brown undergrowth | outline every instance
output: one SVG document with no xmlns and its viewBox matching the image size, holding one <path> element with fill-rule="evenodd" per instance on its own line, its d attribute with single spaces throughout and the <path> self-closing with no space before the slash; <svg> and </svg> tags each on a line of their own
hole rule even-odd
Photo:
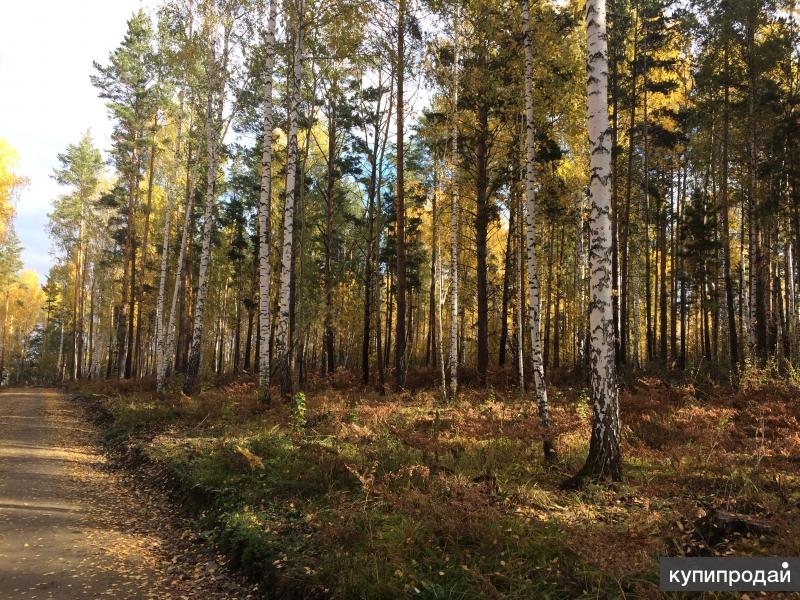
<svg viewBox="0 0 800 600">
<path fill-rule="evenodd" d="M 609 486 L 590 485 L 580 492 L 560 492 L 559 482 L 579 468 L 587 448 L 590 412 L 585 390 L 565 382 L 550 389 L 553 435 L 560 455 L 554 465 L 541 461 L 541 433 L 533 399 L 504 387 L 510 376 L 497 371 L 489 391 L 466 388 L 454 402 L 442 403 L 436 391 L 422 385 L 423 374 L 411 374 L 409 391 L 386 396 L 359 387 L 343 372 L 328 388 L 321 381 L 291 402 L 261 406 L 253 381 L 233 379 L 190 398 L 179 394 L 179 381 L 163 396 L 152 392 L 152 382 L 87 383 L 80 392 L 98 398 L 109 415 L 107 436 L 112 443 L 135 445 L 151 459 L 165 465 L 187 488 L 204 490 L 213 500 L 199 527 L 231 553 L 242 568 L 277 585 L 281 597 L 569 598 L 588 597 L 658 598 L 657 560 L 660 555 L 800 555 L 800 390 L 788 380 L 746 381 L 740 391 L 706 384 L 701 394 L 691 382 L 640 377 L 621 396 L 625 482 Z M 709 535 L 706 525 L 720 509 L 768 524 L 764 530 Z"/>
</svg>

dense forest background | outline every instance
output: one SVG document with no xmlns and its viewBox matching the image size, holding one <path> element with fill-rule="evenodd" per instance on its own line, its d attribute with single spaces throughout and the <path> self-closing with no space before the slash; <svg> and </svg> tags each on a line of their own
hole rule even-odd
<svg viewBox="0 0 800 600">
<path fill-rule="evenodd" d="M 43 324 L 25 327 L 4 368 L 11 382 L 157 376 L 159 389 L 173 373 L 187 392 L 215 377 L 254 372 L 277 374 L 283 394 L 339 376 L 379 387 L 404 386 L 409 369 L 442 381 L 442 395 L 456 391 L 459 377 L 483 387 L 498 379 L 529 388 L 540 371 L 546 381 L 588 372 L 592 213 L 586 121 L 585 33 L 579 4 L 540 2 L 531 6 L 500 2 L 276 3 L 195 1 L 165 2 L 152 14 L 135 13 L 120 46 L 95 66 L 94 83 L 116 128 L 106 161 L 88 133 L 58 155 L 57 179 L 65 193 L 54 201 L 49 225 L 57 263 L 46 277 Z M 620 374 L 698 370 L 734 383 L 750 365 L 790 373 L 798 361 L 800 194 L 797 168 L 798 58 L 795 8 L 791 2 L 619 1 L 607 4 L 607 99 L 610 122 L 610 277 L 615 364 Z M 7 279 L 17 270 L 13 234 L 4 235 Z"/>
</svg>

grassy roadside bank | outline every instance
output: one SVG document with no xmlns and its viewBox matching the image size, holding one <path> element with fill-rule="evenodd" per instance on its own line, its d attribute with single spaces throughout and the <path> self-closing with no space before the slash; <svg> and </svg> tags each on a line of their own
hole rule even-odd
<svg viewBox="0 0 800 600">
<path fill-rule="evenodd" d="M 800 396 L 796 387 L 786 382 L 758 382 L 734 396 L 719 388 L 699 395 L 690 385 L 675 386 L 644 379 L 621 399 L 625 426 L 626 483 L 611 488 L 591 486 L 581 493 L 560 492 L 557 484 L 579 466 L 587 447 L 589 410 L 580 389 L 553 388 L 553 419 L 560 459 L 550 468 L 542 463 L 535 405 L 513 393 L 466 391 L 459 401 L 442 407 L 428 391 L 385 397 L 357 390 L 318 390 L 287 405 L 260 406 L 251 382 L 234 382 L 189 398 L 173 392 L 157 397 L 146 383 L 89 383 L 75 391 L 102 420 L 105 439 L 115 450 L 166 473 L 178 496 L 198 509 L 197 529 L 218 544 L 241 570 L 263 581 L 276 598 L 398 598 L 658 598 L 657 563 L 658 555 L 721 554 L 797 555 L 800 551 L 800 461 Z M 712 517 L 721 510 L 764 522 L 764 530 L 718 532 Z"/>
</svg>

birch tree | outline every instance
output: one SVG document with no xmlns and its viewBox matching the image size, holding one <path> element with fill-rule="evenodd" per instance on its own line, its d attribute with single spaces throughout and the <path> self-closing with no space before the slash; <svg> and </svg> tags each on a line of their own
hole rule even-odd
<svg viewBox="0 0 800 600">
<path fill-rule="evenodd" d="M 270 5 L 265 40 L 266 62 L 264 70 L 264 114 L 261 183 L 258 210 L 259 246 L 259 380 L 260 398 L 267 403 L 270 398 L 269 386 L 270 374 L 269 347 L 271 326 L 271 304 L 270 299 L 271 265 L 270 259 L 271 237 L 272 147 L 274 122 L 273 117 L 273 75 L 275 60 L 275 30 L 277 7 L 277 0 L 270 0 Z"/>
<path fill-rule="evenodd" d="M 286 397 L 291 396 L 292 390 L 290 322 L 290 302 L 295 202 L 298 164 L 298 121 L 304 45 L 304 0 L 298 0 L 296 6 L 296 22 L 292 68 L 289 77 L 289 86 L 291 90 L 289 109 L 289 123 L 287 157 L 287 169 L 282 229 L 283 233 L 281 256 L 281 264 L 278 318 L 276 332 L 276 355 L 278 362 L 277 369 L 280 375 L 282 396 Z"/>
<path fill-rule="evenodd" d="M 217 190 L 217 173 L 219 162 L 219 153 L 226 129 L 223 113 L 229 76 L 229 64 L 235 15 L 222 8 L 218 14 L 213 5 L 204 7 L 204 34 L 207 38 L 206 58 L 204 67 L 207 81 L 205 116 L 206 176 L 205 203 L 202 224 L 202 244 L 199 264 L 197 294 L 189 355 L 183 392 L 190 395 L 194 389 L 199 372 L 202 356 L 203 325 L 211 254 L 211 239 Z"/>
<path fill-rule="evenodd" d="M 454 46 L 451 141 L 452 146 L 451 155 L 450 174 L 449 178 L 451 203 L 450 228 L 450 263 L 451 281 L 450 324 L 449 357 L 450 379 L 450 394 L 452 399 L 456 399 L 458 388 L 458 329 L 459 299 L 458 295 L 459 287 L 458 277 L 459 247 L 459 198 L 457 185 L 458 145 L 458 75 L 459 53 L 459 33 L 460 11 L 458 5 L 453 14 Z"/>
<path fill-rule="evenodd" d="M 396 188 L 395 201 L 396 223 L 396 287 L 397 309 L 395 335 L 395 383 L 398 390 L 405 386 L 406 366 L 406 300 L 405 211 L 404 146 L 404 110 L 405 40 L 406 0 L 399 0 L 397 14 L 396 95 Z"/>
<path fill-rule="evenodd" d="M 535 143 L 533 93 L 533 52 L 529 18 L 529 0 L 522 0 L 522 18 L 524 34 L 525 66 L 526 149 L 526 201 L 525 205 L 526 239 L 529 302 L 528 307 L 529 322 L 531 334 L 533 378 L 541 426 L 544 432 L 543 449 L 545 459 L 554 458 L 555 451 L 548 432 L 550 424 L 548 410 L 548 403 L 541 349 L 540 332 L 540 303 L 535 250 L 535 212 L 536 208 L 535 187 Z"/>
<path fill-rule="evenodd" d="M 606 18 L 606 0 L 587 0 L 585 15 L 587 34 L 587 108 L 590 160 L 590 207 L 589 220 L 590 238 L 589 259 L 590 281 L 590 379 L 592 410 L 592 427 L 589 452 L 586 463 L 579 473 L 565 483 L 565 487 L 580 486 L 586 478 L 599 479 L 609 477 L 617 482 L 622 476 L 618 395 L 614 351 L 614 334 L 611 291 L 611 201 L 610 197 L 611 163 L 611 133 L 609 125 L 607 92 L 608 69 Z"/>
<path fill-rule="evenodd" d="M 166 353 L 164 330 L 164 310 L 166 291 L 166 285 L 169 255 L 169 244 L 171 225 L 172 209 L 177 189 L 177 182 L 181 143 L 182 141 L 183 97 L 182 91 L 176 121 L 176 131 L 173 166 L 168 186 L 163 230 L 162 235 L 162 249 L 159 280 L 159 287 L 156 311 L 156 370 L 157 382 L 156 386 L 159 393 L 163 391 L 166 369 L 166 365 L 170 355 Z"/>
</svg>

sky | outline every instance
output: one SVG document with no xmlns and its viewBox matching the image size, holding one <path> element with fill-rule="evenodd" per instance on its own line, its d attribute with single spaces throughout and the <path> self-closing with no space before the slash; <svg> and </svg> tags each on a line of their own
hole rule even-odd
<svg viewBox="0 0 800 600">
<path fill-rule="evenodd" d="M 109 54 L 123 39 L 128 18 L 141 7 L 150 13 L 157 0 L 6 0 L 0 10 L 0 134 L 19 152 L 17 174 L 27 177 L 31 183 L 19 194 L 15 227 L 23 247 L 22 257 L 25 268 L 36 271 L 43 282 L 54 261 L 47 232 L 48 215 L 53 201 L 65 192 L 52 177 L 60 153 L 71 143 L 77 143 L 87 128 L 91 131 L 95 144 L 107 155 L 112 125 L 103 102 L 90 82 L 94 60 L 106 64 Z M 407 82 L 413 112 L 429 101 L 430 91 Z"/>
<path fill-rule="evenodd" d="M 103 102 L 90 82 L 93 59 L 105 64 L 111 50 L 122 40 L 128 19 L 134 11 L 151 6 L 147 0 L 81 0 L 74 2 L 59 0 L 8 0 L 0 10 L 0 133 L 19 153 L 19 162 L 16 171 L 30 180 L 30 185 L 20 193 L 15 228 L 24 248 L 22 256 L 25 268 L 36 270 L 43 281 L 53 261 L 47 230 L 47 216 L 53 200 L 63 193 L 51 176 L 57 164 L 57 154 L 64 151 L 68 144 L 77 142 L 87 129 L 91 130 L 96 145 L 106 152 L 110 146 L 111 126 Z"/>
</svg>

